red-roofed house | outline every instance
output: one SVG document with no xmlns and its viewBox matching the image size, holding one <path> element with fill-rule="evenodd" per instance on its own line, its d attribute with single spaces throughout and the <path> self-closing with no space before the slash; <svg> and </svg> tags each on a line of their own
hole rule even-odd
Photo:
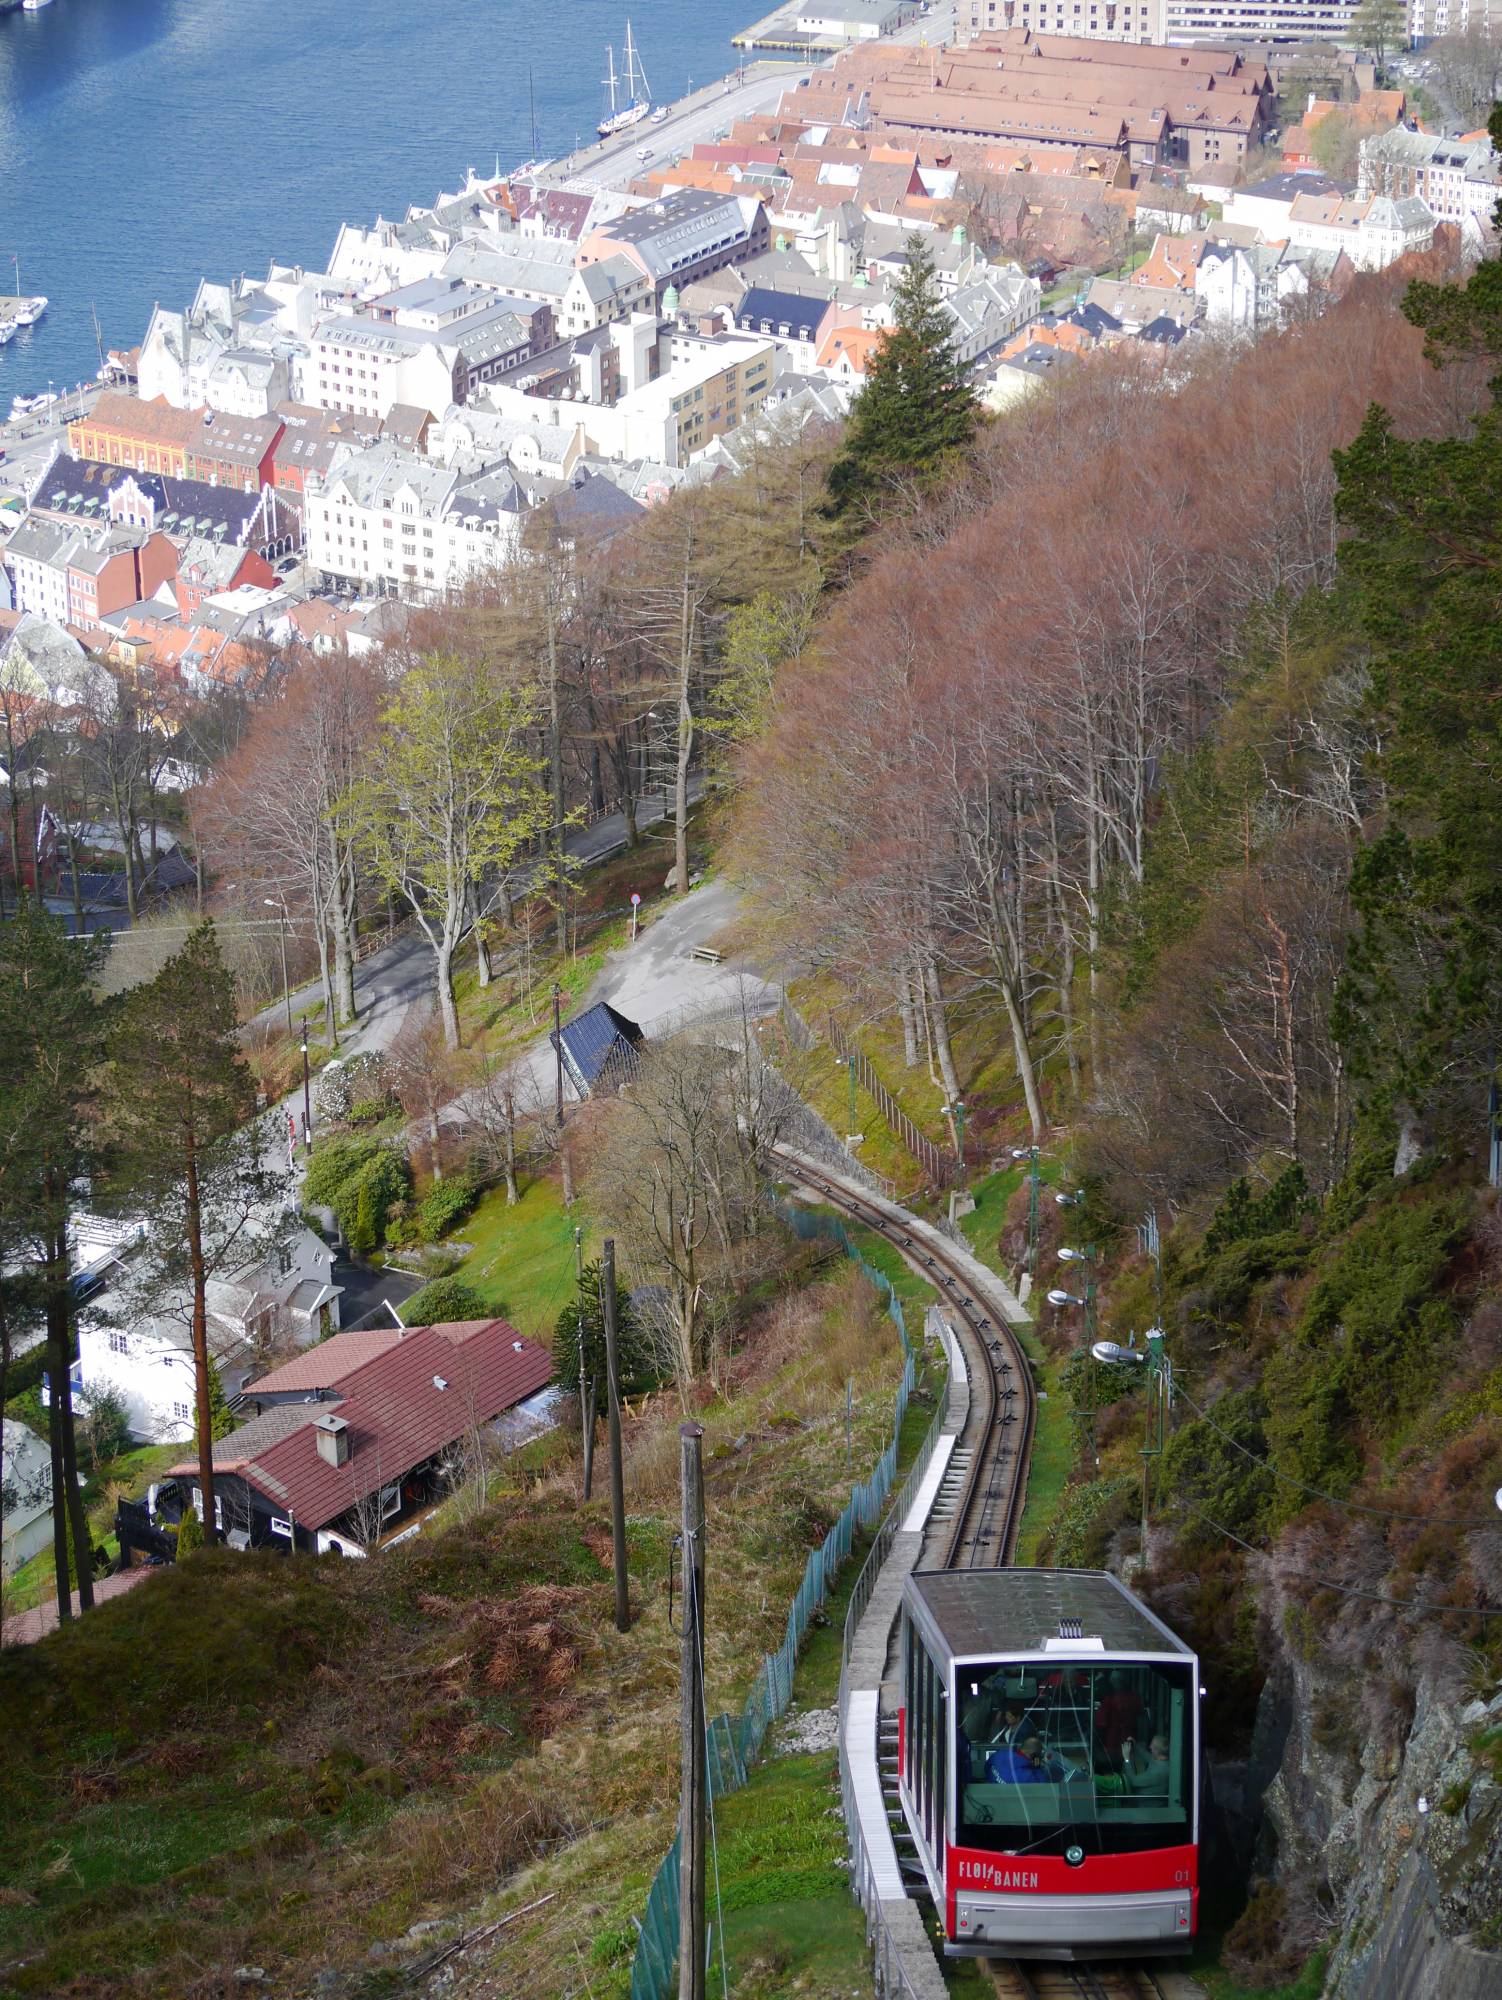
<svg viewBox="0 0 1502 2000">
<path fill-rule="evenodd" d="M 468 1459 L 471 1443 L 506 1413 L 530 1404 L 534 1412 L 554 1373 L 550 1355 L 501 1318 L 407 1329 L 364 1356 L 353 1334 L 331 1339 L 248 1387 L 248 1399 L 262 1404 L 259 1415 L 213 1445 L 218 1523 L 237 1546 L 274 1546 L 361 1555 L 393 1536 L 403 1523 L 441 1497 Z M 171 1468 L 179 1505 L 200 1507 L 196 1462 L 185 1461 Z M 162 1495 L 170 1516 L 173 1497 Z"/>
</svg>

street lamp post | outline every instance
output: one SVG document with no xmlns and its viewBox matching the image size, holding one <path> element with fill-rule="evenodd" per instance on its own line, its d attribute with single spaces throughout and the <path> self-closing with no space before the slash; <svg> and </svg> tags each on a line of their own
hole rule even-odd
<svg viewBox="0 0 1502 2000">
<path fill-rule="evenodd" d="M 848 1082 L 848 1116 L 847 1135 L 854 1136 L 857 1131 L 856 1070 L 856 1053 L 852 1050 L 847 1056 L 836 1059 L 836 1067 L 846 1069 Z"/>
<path fill-rule="evenodd" d="M 1141 1560 L 1145 1568 L 1147 1562 L 1152 1462 L 1163 1454 L 1166 1436 L 1166 1419 L 1172 1396 L 1172 1366 L 1167 1354 L 1164 1329 L 1155 1326 L 1145 1330 L 1145 1348 L 1123 1348 L 1113 1341 L 1097 1341 L 1091 1346 L 1092 1359 L 1108 1365 L 1130 1364 L 1147 1367 L 1149 1383 L 1144 1445 L 1141 1452 L 1143 1464 L 1140 1542 Z"/>
<path fill-rule="evenodd" d="M 283 979 L 286 1026 L 289 1034 L 293 1031 L 293 1020 L 290 999 L 286 937 L 286 923 L 287 915 L 284 902 L 270 898 L 262 898 L 265 906 L 274 908 L 278 914 L 281 966 Z"/>
<path fill-rule="evenodd" d="M 1093 1266 L 1096 1254 L 1095 1246 L 1091 1244 L 1082 1249 L 1061 1246 L 1057 1253 L 1059 1261 L 1068 1264 L 1080 1263 L 1086 1266 L 1086 1280 L 1084 1297 L 1082 1301 L 1085 1313 L 1085 1333 L 1087 1342 L 1094 1344 L 1096 1333 L 1096 1288 L 1093 1272 Z"/>
<path fill-rule="evenodd" d="M 555 980 L 552 987 L 555 1057 L 555 1126 L 561 1132 L 564 1123 L 563 1102 L 563 1066 L 561 1032 L 561 1007 L 562 993 L 561 984 Z"/>
<path fill-rule="evenodd" d="M 303 1082 L 304 1136 L 304 1147 L 310 1149 L 311 1144 L 310 1069 L 307 1030 L 304 1025 L 301 1042 L 301 1050 Z"/>
</svg>

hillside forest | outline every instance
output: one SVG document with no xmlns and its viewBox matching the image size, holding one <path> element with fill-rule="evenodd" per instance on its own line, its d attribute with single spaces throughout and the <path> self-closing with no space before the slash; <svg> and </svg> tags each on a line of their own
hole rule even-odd
<svg viewBox="0 0 1502 2000">
<path fill-rule="evenodd" d="M 571 1427 L 467 1478 L 434 1532 L 373 1562 L 305 1564 L 211 1550 L 0 1663 L 6 1817 L 0 1992 L 86 1996 L 429 1992 L 624 1995 L 649 1873 L 672 1837 L 676 1667 L 668 1616 L 678 1420 L 693 1412 L 709 1434 L 714 1702 L 739 1703 L 853 1477 L 891 1438 L 899 1341 L 865 1281 L 782 1228 L 765 1197 L 788 1100 L 703 1040 L 649 1054 L 639 1088 L 557 1129 L 503 1077 L 596 912 L 567 838 L 598 812 L 622 811 L 629 858 L 679 896 L 707 865 L 736 892 L 739 948 L 864 1050 L 973 1182 L 977 1250 L 1031 1292 L 1057 1457 L 1031 1552 L 1044 1562 L 1118 1568 L 1201 1653 L 1216 1801 L 1204 1969 L 1219 2000 L 1254 1991 L 1357 2000 L 1395 1935 L 1430 1937 L 1417 1991 L 1502 1964 L 1502 1116 L 1502 259 L 1461 269 L 1438 254 L 1408 260 L 1259 342 L 1090 357 L 1002 419 L 984 419 L 933 329 L 929 267 L 912 257 L 899 324 L 843 430 L 762 438 L 737 475 L 679 492 L 600 544 L 538 531 L 514 560 L 371 656 L 269 658 L 255 695 L 166 711 L 130 689 L 86 732 L 19 716 L 49 755 L 58 810 L 177 825 L 198 863 L 190 946 L 145 911 L 128 952 L 75 957 L 31 918 L 0 925 L 0 1099 L 13 1132 L 7 1249 L 37 1268 L 0 1292 L 6 1327 L 39 1314 L 67 1375 L 66 1187 L 95 1172 L 105 1196 L 178 1186 L 175 1107 L 211 1083 L 204 1139 L 249 1208 L 258 1160 L 236 1160 L 247 1109 L 295 1080 L 235 1024 L 277 993 L 276 942 L 317 982 L 316 1059 L 338 1050 L 361 939 L 405 916 L 431 961 L 435 1020 L 400 1046 L 373 1110 L 353 1101 L 311 1170 L 371 1254 L 499 1216 L 494 1283 L 432 1293 L 459 1318 L 512 1306 L 534 1238 L 549 1323 L 603 1232 L 621 1238 L 624 1281 L 667 1300 L 668 1339 L 639 1349 L 627 1468 L 634 1626 L 609 1635 L 609 1534 Z M 869 1973 L 844 1877 L 827 1748 L 726 1807 L 739 2000 L 846 1993 Z M 1091 1329 L 1127 1345 L 1161 1326 L 1176 1388 L 1159 1450 L 1136 1371 L 1092 1361 L 1077 1305 L 1045 1302 L 1059 1249 L 1084 1245 Z M 485 1905 L 494 1944 L 439 1976 L 427 1928 Z M 575 1399 L 589 1341 L 581 1288 L 559 1350 Z M 1057 1192 L 1032 1234 L 1022 1155 L 1035 1147 Z M 814 1636 L 809 1705 L 833 1701 L 828 1633 Z M 438 1113 L 462 1092 L 482 1109 L 456 1149 Z M 183 798 L 160 787 L 167 751 L 201 771 Z M 199 1354 L 199 1461 L 219 1428 Z M 27 996 L 42 968 L 58 1003 L 43 1032 Z M 893 1264 L 909 1329 L 928 1294 Z M 645 846 L 638 815 L 659 800 L 666 838 Z M 936 1217 L 947 1189 L 903 1189 Z"/>
</svg>

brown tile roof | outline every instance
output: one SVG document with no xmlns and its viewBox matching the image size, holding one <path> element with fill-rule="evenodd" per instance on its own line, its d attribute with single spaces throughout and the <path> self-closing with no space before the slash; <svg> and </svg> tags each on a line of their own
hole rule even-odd
<svg viewBox="0 0 1502 2000">
<path fill-rule="evenodd" d="M 112 431 L 138 439 L 187 447 L 194 443 L 201 425 L 201 412 L 177 409 L 161 397 L 147 401 L 120 392 L 104 391 L 99 396 L 91 413 L 70 425 L 70 441 L 79 431 L 100 430 Z"/>
<path fill-rule="evenodd" d="M 367 1361 L 391 1347 L 403 1337 L 401 1327 L 357 1329 L 338 1333 L 308 1348 L 288 1362 L 246 1385 L 244 1393 L 250 1397 L 332 1387 Z"/>
<path fill-rule="evenodd" d="M 478 1424 L 486 1423 L 547 1385 L 553 1375 L 552 1357 L 501 1319 L 409 1330 L 403 1339 L 341 1379 L 338 1403 L 279 1406 L 279 1413 L 298 1411 L 305 1422 L 243 1461 L 243 1476 L 280 1508 L 289 1509 L 303 1528 L 314 1529 L 327 1525 L 378 1488 L 400 1478 Z M 349 1426 L 350 1458 L 342 1468 L 330 1464 L 318 1453 L 312 1419 L 335 1413 Z"/>
</svg>

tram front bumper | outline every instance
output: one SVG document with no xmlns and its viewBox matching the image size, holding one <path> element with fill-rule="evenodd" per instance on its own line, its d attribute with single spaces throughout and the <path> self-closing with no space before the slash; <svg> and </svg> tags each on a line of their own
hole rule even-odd
<svg viewBox="0 0 1502 2000">
<path fill-rule="evenodd" d="M 1115 1895 L 1018 1897 L 991 1893 L 962 1893 L 956 1898 L 954 1934 L 944 1947 L 950 1956 L 1088 1957 L 1138 1951 L 1163 1954 L 1190 1949 L 1195 1928 L 1192 1893 L 1180 1889 Z"/>
</svg>

